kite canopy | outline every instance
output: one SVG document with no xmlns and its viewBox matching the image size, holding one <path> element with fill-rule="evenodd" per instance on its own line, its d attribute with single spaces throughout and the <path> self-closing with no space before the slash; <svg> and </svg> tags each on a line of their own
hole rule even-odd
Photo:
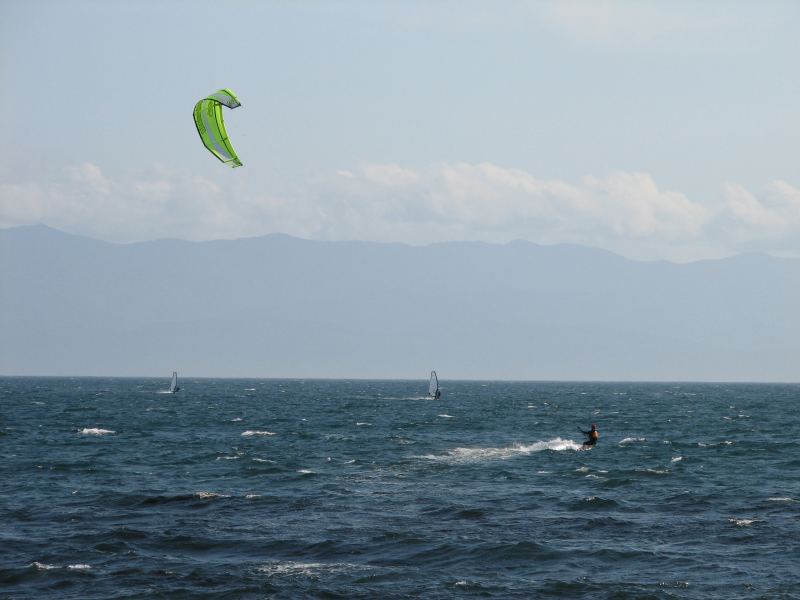
<svg viewBox="0 0 800 600">
<path fill-rule="evenodd" d="M 222 89 L 197 102 L 194 108 L 194 119 L 198 132 L 205 147 L 221 161 L 234 168 L 242 165 L 230 142 L 225 129 L 222 110 L 223 105 L 231 109 L 241 106 L 235 94 L 230 89 Z"/>
</svg>

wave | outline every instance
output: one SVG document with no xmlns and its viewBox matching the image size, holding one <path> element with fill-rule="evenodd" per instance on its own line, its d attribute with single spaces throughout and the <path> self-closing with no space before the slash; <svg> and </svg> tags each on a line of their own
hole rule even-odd
<svg viewBox="0 0 800 600">
<path fill-rule="evenodd" d="M 639 442 L 643 442 L 647 441 L 646 438 L 642 437 L 627 437 L 629 438 L 625 438 L 619 442 L 619 445 L 630 444 L 630 443 Z"/>
<path fill-rule="evenodd" d="M 220 494 L 212 492 L 204 491 L 198 491 L 193 496 L 200 499 L 230 498 L 230 495 Z"/>
<path fill-rule="evenodd" d="M 703 448 L 708 447 L 729 446 L 734 444 L 734 441 L 725 440 L 721 442 L 712 443 L 708 443 L 698 442 L 697 446 Z"/>
<path fill-rule="evenodd" d="M 101 436 L 99 435 L 115 434 L 116 431 L 98 428 L 83 428 L 79 433 L 83 435 L 96 435 Z"/>
<path fill-rule="evenodd" d="M 612 509 L 619 508 L 620 504 L 616 500 L 603 498 L 596 496 L 587 496 L 580 500 L 572 503 L 572 508 L 581 509 L 587 507 L 605 509 Z"/>
<path fill-rule="evenodd" d="M 728 522 L 733 524 L 739 527 L 748 527 L 756 523 L 763 522 L 758 519 L 746 519 L 728 518 Z"/>
<path fill-rule="evenodd" d="M 536 442 L 528 445 L 518 444 L 513 446 L 497 448 L 456 448 L 441 455 L 425 455 L 420 457 L 429 460 L 456 463 L 480 462 L 486 460 L 503 460 L 522 455 L 526 455 L 547 450 L 555 451 L 580 450 L 582 445 L 572 440 L 557 437 L 550 440 Z"/>
<path fill-rule="evenodd" d="M 348 563 L 325 563 L 305 562 L 287 561 L 270 563 L 258 568 L 257 571 L 265 574 L 268 576 L 282 576 L 291 577 L 302 576 L 316 578 L 324 574 L 331 574 L 361 570 L 371 570 L 372 567 L 365 565 L 359 565 Z"/>
<path fill-rule="evenodd" d="M 133 498 L 130 502 L 135 500 L 137 505 L 144 506 L 150 506 L 177 503 L 202 501 L 213 500 L 223 498 L 230 498 L 231 496 L 227 494 L 219 494 L 214 492 L 204 491 L 200 491 L 189 494 L 180 494 L 168 495 L 148 496 Z"/>
<path fill-rule="evenodd" d="M 90 564 L 81 563 L 62 566 L 52 565 L 35 561 L 29 565 L 39 570 L 65 569 L 72 570 L 89 570 L 92 568 Z"/>
<path fill-rule="evenodd" d="M 276 435 L 276 433 L 268 431 L 247 430 L 240 435 L 244 437 L 261 436 L 271 436 Z"/>
</svg>

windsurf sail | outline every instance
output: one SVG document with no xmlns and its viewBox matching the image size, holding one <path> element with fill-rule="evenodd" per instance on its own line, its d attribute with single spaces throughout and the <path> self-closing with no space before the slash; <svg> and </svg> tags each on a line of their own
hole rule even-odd
<svg viewBox="0 0 800 600">
<path fill-rule="evenodd" d="M 171 385 L 170 383 L 169 393 L 175 393 L 179 391 L 180 389 L 178 385 L 177 372 L 174 371 L 172 376 Z"/>
<path fill-rule="evenodd" d="M 236 95 L 228 88 L 220 90 L 197 102 L 194 108 L 193 115 L 197 130 L 205 147 L 221 161 L 234 168 L 242 165 L 227 135 L 223 118 L 223 105 L 231 109 L 241 106 Z"/>
<path fill-rule="evenodd" d="M 438 379 L 437 375 L 435 371 L 431 371 L 429 386 L 429 397 L 437 398 L 441 396 L 439 389 Z"/>
</svg>

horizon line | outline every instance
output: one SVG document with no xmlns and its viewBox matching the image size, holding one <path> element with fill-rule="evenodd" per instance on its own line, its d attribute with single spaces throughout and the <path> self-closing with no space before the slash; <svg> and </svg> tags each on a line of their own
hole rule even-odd
<svg viewBox="0 0 800 600">
<path fill-rule="evenodd" d="M 772 380 L 735 380 L 699 379 L 695 380 L 685 379 L 587 379 L 515 379 L 479 378 L 475 379 L 455 378 L 450 379 L 438 377 L 441 383 L 520 383 L 601 384 L 701 384 L 724 385 L 800 385 L 800 381 Z M 368 382 L 428 382 L 428 377 L 413 378 L 403 377 L 378 377 L 374 378 L 356 377 L 323 377 L 315 376 L 307 377 L 285 376 L 237 376 L 181 375 L 178 371 L 180 380 L 245 380 L 268 381 L 336 381 L 347 382 L 351 381 Z M 0 379 L 25 378 L 62 379 L 169 379 L 172 375 L 52 375 L 30 374 L 0 374 Z"/>
</svg>

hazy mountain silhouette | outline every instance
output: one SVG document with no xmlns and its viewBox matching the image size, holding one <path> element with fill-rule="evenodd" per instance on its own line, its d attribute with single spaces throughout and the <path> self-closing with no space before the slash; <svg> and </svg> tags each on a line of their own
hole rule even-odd
<svg viewBox="0 0 800 600">
<path fill-rule="evenodd" d="M 434 367 L 443 378 L 718 380 L 797 380 L 800 375 L 800 260 L 751 255 L 685 264 L 632 261 L 602 250 L 567 245 L 444 243 L 422 247 L 359 242 L 317 242 L 276 235 L 230 241 L 196 242 L 165 240 L 125 245 L 106 243 L 38 226 L 0 230 L 0 374 L 168 375 L 175 368 L 183 375 L 293 377 L 424 377 Z"/>
</svg>

